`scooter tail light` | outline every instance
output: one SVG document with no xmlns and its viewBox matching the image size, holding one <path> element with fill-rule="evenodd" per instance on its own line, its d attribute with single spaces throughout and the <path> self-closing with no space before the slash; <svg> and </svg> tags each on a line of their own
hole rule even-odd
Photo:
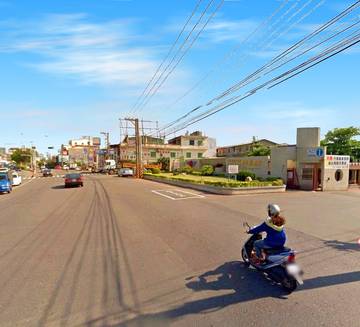
<svg viewBox="0 0 360 327">
<path fill-rule="evenodd" d="M 288 263 L 294 263 L 295 261 L 295 254 L 293 253 L 288 256 L 288 261 L 287 259 Z"/>
</svg>

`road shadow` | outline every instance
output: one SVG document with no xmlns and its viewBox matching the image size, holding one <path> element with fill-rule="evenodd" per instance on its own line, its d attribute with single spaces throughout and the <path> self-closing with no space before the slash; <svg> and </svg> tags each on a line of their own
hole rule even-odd
<svg viewBox="0 0 360 327">
<path fill-rule="evenodd" d="M 300 290 L 303 291 L 325 287 L 333 286 L 343 284 L 358 282 L 360 281 L 360 271 L 356 271 L 352 272 L 342 273 L 334 275 L 321 276 L 305 280 L 303 285 Z"/>
<path fill-rule="evenodd" d="M 222 294 L 187 302 L 177 307 L 162 312 L 139 315 L 135 318 L 123 321 L 123 317 L 120 313 L 109 316 L 103 316 L 86 322 L 81 326 L 102 325 L 106 321 L 120 321 L 107 326 L 135 327 L 140 325 L 149 326 L 168 326 L 175 320 L 187 315 L 200 314 L 206 314 L 224 309 L 226 307 L 244 302 L 268 297 L 286 300 L 288 294 L 277 285 L 271 281 L 267 280 L 261 273 L 247 267 L 243 263 L 236 261 L 232 261 L 224 264 L 212 270 L 206 272 L 198 276 L 193 276 L 186 278 L 186 287 L 194 292 L 211 291 L 221 291 Z M 225 294 L 224 295 L 224 291 L 229 291 Z"/>
<path fill-rule="evenodd" d="M 52 186 L 51 189 L 56 189 L 54 190 L 61 189 L 66 189 L 64 185 L 55 185 L 57 186 Z"/>
<path fill-rule="evenodd" d="M 323 243 L 327 246 L 329 246 L 337 250 L 348 252 L 351 252 L 360 251 L 360 245 L 357 240 L 355 240 L 352 242 L 344 242 L 336 240 L 328 240 Z"/>
<path fill-rule="evenodd" d="M 221 310 L 229 306 L 238 304 L 244 302 L 265 298 L 276 298 L 282 300 L 287 300 L 287 294 L 277 285 L 268 280 L 261 274 L 257 271 L 248 268 L 240 262 L 235 261 L 228 262 L 214 269 L 197 276 L 192 276 L 187 278 L 186 287 L 195 292 L 208 291 L 221 292 L 222 294 L 196 300 L 190 301 L 171 309 L 156 313 L 142 314 L 134 318 L 124 321 L 122 313 L 101 316 L 85 322 L 81 326 L 103 325 L 106 321 L 113 321 L 113 324 L 106 324 L 106 326 L 119 327 L 154 326 L 168 326 L 176 320 L 188 315 L 201 314 L 202 315 Z M 307 291 L 320 288 L 358 282 L 360 281 L 360 271 L 351 272 L 333 275 L 315 277 L 304 281 L 304 285 L 299 287 L 297 291 Z M 229 293 L 224 294 L 227 289 Z"/>
</svg>

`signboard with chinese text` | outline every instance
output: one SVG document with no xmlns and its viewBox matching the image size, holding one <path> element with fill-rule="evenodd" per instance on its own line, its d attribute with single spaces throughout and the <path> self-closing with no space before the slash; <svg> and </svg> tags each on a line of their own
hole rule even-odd
<svg viewBox="0 0 360 327">
<path fill-rule="evenodd" d="M 349 169 L 350 161 L 350 156 L 336 155 L 327 155 L 325 159 L 325 169 Z"/>
</svg>

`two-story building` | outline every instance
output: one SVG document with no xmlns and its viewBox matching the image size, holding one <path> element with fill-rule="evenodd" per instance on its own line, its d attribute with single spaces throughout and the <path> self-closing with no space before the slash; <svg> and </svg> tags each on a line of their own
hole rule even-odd
<svg viewBox="0 0 360 327">
<path fill-rule="evenodd" d="M 210 157 L 216 155 L 216 140 L 206 136 L 201 132 L 197 131 L 190 134 L 189 133 L 170 139 L 167 143 L 162 140 L 164 139 L 146 136 L 142 136 L 142 162 L 145 164 L 149 164 L 157 162 L 160 158 L 169 158 L 171 163 L 178 160 L 189 161 L 206 157 Z M 125 137 L 121 144 L 114 144 L 110 146 L 113 156 L 119 163 L 132 161 L 136 161 L 136 146 L 134 137 Z"/>
<path fill-rule="evenodd" d="M 247 156 L 248 152 L 252 150 L 254 146 L 262 145 L 263 146 L 272 147 L 278 145 L 278 144 L 272 141 L 265 139 L 260 139 L 262 140 L 258 140 L 248 143 L 246 143 L 235 145 L 220 147 L 219 146 L 216 150 L 216 156 L 219 157 L 243 157 Z"/>
</svg>

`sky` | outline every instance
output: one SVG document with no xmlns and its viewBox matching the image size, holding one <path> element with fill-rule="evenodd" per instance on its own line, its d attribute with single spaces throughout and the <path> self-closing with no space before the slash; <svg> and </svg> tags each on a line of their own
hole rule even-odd
<svg viewBox="0 0 360 327">
<path fill-rule="evenodd" d="M 144 89 L 167 54 L 199 0 L 76 0 L 41 1 L 29 0 L 0 0 L 0 106 L 1 128 L 0 147 L 28 146 L 33 144 L 42 152 L 53 146 L 55 150 L 70 140 L 85 135 L 100 136 L 100 132 L 109 132 L 111 143 L 120 142 L 119 119 L 130 115 L 142 119 L 158 121 L 161 126 L 174 120 L 190 110 L 209 101 L 295 43 L 356 1 L 336 0 L 225 0 L 219 10 L 211 17 L 212 12 L 222 0 L 203 0 L 181 36 L 188 34 L 208 3 L 209 7 L 202 20 L 209 22 L 164 83 L 142 108 L 134 111 Z M 296 127 L 320 126 L 322 135 L 334 127 L 360 126 L 360 64 L 360 46 L 356 46 L 269 90 L 264 90 L 208 118 L 188 127 L 181 132 L 199 130 L 216 139 L 219 146 L 251 141 L 252 137 L 265 138 L 281 143 L 295 143 Z M 358 18 L 360 14 L 359 10 L 352 15 L 331 28 L 333 32 Z M 317 54 L 314 49 L 306 55 L 312 56 Z"/>
</svg>

